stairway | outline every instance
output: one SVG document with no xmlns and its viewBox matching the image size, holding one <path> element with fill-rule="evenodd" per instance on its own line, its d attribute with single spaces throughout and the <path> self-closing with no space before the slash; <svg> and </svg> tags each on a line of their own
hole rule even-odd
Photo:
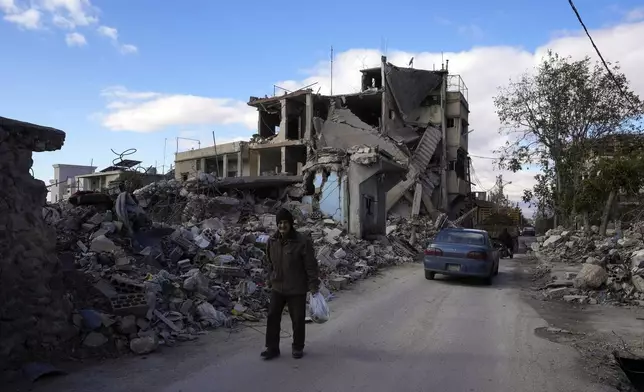
<svg viewBox="0 0 644 392">
<path fill-rule="evenodd" d="M 402 181 L 395 186 L 387 193 L 386 204 L 386 210 L 389 211 L 400 199 L 408 189 L 418 181 L 419 174 L 425 172 L 430 161 L 441 139 L 441 132 L 434 127 L 428 127 L 423 134 L 411 158 L 406 180 Z M 423 188 L 423 194 L 427 193 L 431 198 L 431 193 L 435 187 L 426 185 L 428 181 L 424 181 Z"/>
</svg>

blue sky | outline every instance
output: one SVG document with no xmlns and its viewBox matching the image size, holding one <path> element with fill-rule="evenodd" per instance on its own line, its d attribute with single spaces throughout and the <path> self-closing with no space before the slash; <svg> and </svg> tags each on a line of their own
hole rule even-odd
<svg viewBox="0 0 644 392">
<path fill-rule="evenodd" d="M 470 146 L 471 153 L 492 157 L 494 147 L 486 141 L 495 135 L 493 109 L 488 105 L 496 86 L 531 66 L 545 46 L 552 45 L 563 54 L 583 55 L 591 52 L 585 38 L 578 36 L 579 25 L 566 0 L 544 0 L 539 2 L 493 1 L 483 2 L 464 0 L 457 4 L 402 0 L 396 2 L 372 1 L 343 2 L 330 0 L 322 4 L 288 0 L 279 2 L 249 1 L 245 2 L 121 0 L 0 0 L 0 86 L 0 115 L 66 130 L 67 139 L 62 151 L 34 154 L 35 176 L 46 181 L 53 177 L 53 163 L 109 165 L 114 156 L 109 150 L 139 149 L 135 157 L 149 165 L 161 166 L 164 159 L 164 139 L 168 139 L 166 166 L 172 162 L 176 136 L 199 137 L 203 146 L 212 144 L 210 131 L 215 130 L 220 141 L 249 136 L 253 133 L 253 113 L 243 105 L 251 95 L 272 94 L 274 82 L 292 88 L 312 80 L 327 90 L 327 64 L 332 44 L 336 53 L 334 91 L 350 90 L 359 80 L 358 69 L 375 61 L 383 50 L 400 65 L 416 55 L 416 67 L 431 67 L 445 51 L 452 67 L 463 74 L 470 90 L 472 117 L 481 123 L 471 122 L 486 143 Z M 576 0 L 576 4 L 588 26 L 596 32 L 611 60 L 634 61 L 631 48 L 616 48 L 611 39 L 623 41 L 624 34 L 635 41 L 644 16 L 641 0 L 618 1 Z M 487 159 L 474 164 L 485 179 L 481 188 L 492 187 L 494 175 Z M 516 179 L 517 188 L 530 179 L 531 175 Z M 478 79 L 490 80 L 484 87 Z M 619 36 L 620 28 L 631 29 Z"/>
</svg>

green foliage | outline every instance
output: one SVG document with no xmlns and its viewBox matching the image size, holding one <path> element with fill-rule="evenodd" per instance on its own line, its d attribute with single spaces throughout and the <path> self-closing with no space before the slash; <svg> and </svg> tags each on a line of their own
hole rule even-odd
<svg viewBox="0 0 644 392">
<path fill-rule="evenodd" d="M 602 158 L 597 160 L 589 171 L 588 176 L 584 178 L 581 184 L 581 188 L 576 195 L 576 202 L 579 211 L 592 212 L 598 211 L 602 207 L 612 190 L 618 191 L 628 195 L 638 194 L 640 189 L 644 186 L 644 157 L 641 152 L 635 151 L 631 153 L 617 156 L 613 158 Z"/>
<path fill-rule="evenodd" d="M 524 74 L 518 79 L 501 88 L 494 101 L 502 127 L 500 132 L 509 137 L 509 141 L 496 153 L 500 155 L 498 164 L 501 168 L 515 172 L 521 170 L 530 163 L 541 166 L 542 173 L 535 177 L 537 184 L 532 190 L 526 190 L 523 200 L 537 206 L 542 213 L 553 212 L 558 216 L 563 217 L 575 210 L 579 211 L 578 202 L 587 208 L 589 201 L 579 199 L 577 195 L 582 187 L 582 173 L 592 141 L 617 133 L 633 133 L 639 131 L 637 119 L 642 117 L 642 105 L 638 96 L 630 89 L 628 81 L 617 65 L 612 66 L 612 72 L 617 82 L 625 92 L 623 96 L 601 63 L 592 64 L 590 58 L 574 60 L 549 51 L 534 72 Z"/>
</svg>

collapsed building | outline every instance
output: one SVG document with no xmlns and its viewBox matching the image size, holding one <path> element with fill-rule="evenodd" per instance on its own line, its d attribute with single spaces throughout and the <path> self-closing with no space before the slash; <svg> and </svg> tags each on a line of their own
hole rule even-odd
<svg viewBox="0 0 644 392">
<path fill-rule="evenodd" d="M 404 216 L 416 216 L 422 213 L 437 217 L 439 210 L 448 214 L 450 219 L 456 219 L 472 207 L 470 202 L 471 186 L 469 171 L 468 140 L 469 131 L 467 89 L 459 75 L 450 75 L 446 66 L 437 71 L 395 67 L 383 55 L 380 67 L 362 70 L 361 92 L 332 96 L 316 94 L 310 89 L 297 91 L 280 96 L 261 98 L 251 97 L 248 104 L 258 109 L 258 136 L 248 145 L 250 162 L 256 162 L 257 174 L 272 173 L 303 175 L 307 193 L 323 212 L 344 223 L 351 234 L 363 237 L 384 234 L 387 212 Z"/>
<path fill-rule="evenodd" d="M 361 70 L 361 91 L 357 93 L 329 96 L 316 93 L 311 89 L 302 89 L 279 96 L 265 97 L 250 97 L 248 104 L 258 110 L 257 134 L 248 142 L 234 142 L 176 154 L 176 179 L 186 181 L 188 177 L 202 173 L 214 173 L 218 178 L 243 177 L 251 183 L 271 175 L 277 182 L 277 177 L 301 178 L 304 184 L 302 199 L 343 224 L 351 234 L 364 238 L 385 234 L 387 213 L 407 217 L 425 214 L 435 218 L 443 211 L 453 221 L 475 206 L 471 192 L 468 149 L 469 109 L 467 88 L 459 75 L 450 75 L 446 66 L 436 71 L 395 67 L 383 55 L 380 67 Z"/>
</svg>

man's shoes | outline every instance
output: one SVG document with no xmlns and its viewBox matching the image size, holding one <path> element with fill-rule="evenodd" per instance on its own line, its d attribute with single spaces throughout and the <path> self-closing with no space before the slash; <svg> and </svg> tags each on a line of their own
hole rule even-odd
<svg viewBox="0 0 644 392">
<path fill-rule="evenodd" d="M 298 359 L 299 359 L 303 358 L 304 354 L 303 350 L 299 350 L 293 349 L 292 354 L 293 358 Z"/>
<path fill-rule="evenodd" d="M 267 349 L 261 353 L 261 357 L 265 360 L 270 360 L 276 358 L 280 356 L 280 352 L 279 350 L 275 350 Z"/>
</svg>

